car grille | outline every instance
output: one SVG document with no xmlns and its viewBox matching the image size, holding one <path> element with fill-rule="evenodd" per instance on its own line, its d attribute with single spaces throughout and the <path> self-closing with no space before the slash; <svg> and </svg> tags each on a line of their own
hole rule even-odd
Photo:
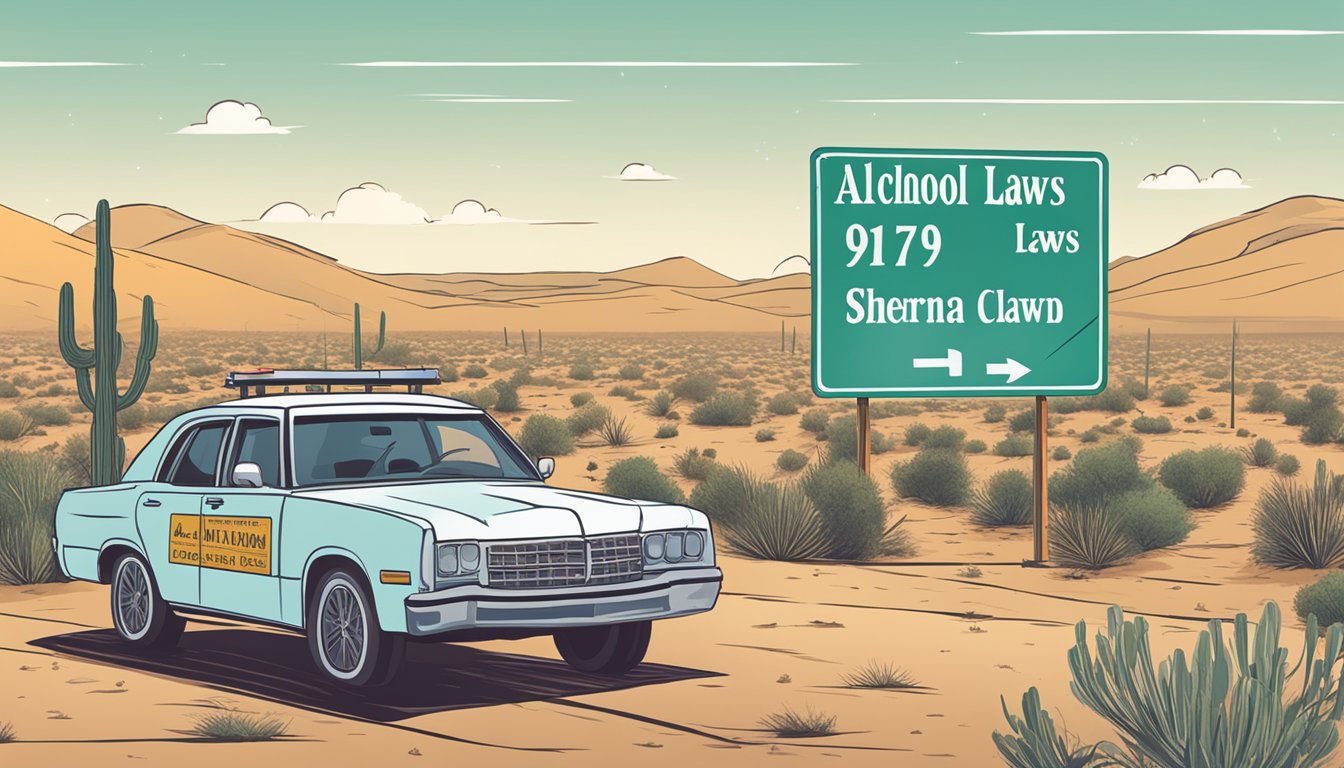
<svg viewBox="0 0 1344 768">
<path fill-rule="evenodd" d="M 489 586 L 507 589 L 523 589 L 617 583 L 638 580 L 642 575 L 642 560 L 638 533 L 589 539 L 559 539 L 530 542 L 489 545 L 487 551 L 487 577 Z"/>
</svg>

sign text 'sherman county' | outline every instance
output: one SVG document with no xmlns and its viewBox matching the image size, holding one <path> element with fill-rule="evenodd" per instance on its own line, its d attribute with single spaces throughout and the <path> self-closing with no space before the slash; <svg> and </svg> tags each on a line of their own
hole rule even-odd
<svg viewBox="0 0 1344 768">
<path fill-rule="evenodd" d="M 821 148 L 812 155 L 813 387 L 819 395 L 839 397 L 1095 394 L 1106 385 L 1107 161 L 1098 153 Z"/>
</svg>

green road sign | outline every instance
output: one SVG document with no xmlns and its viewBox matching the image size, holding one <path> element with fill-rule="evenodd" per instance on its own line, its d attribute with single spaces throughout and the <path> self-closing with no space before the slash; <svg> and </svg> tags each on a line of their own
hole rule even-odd
<svg viewBox="0 0 1344 768">
<path fill-rule="evenodd" d="M 820 148 L 811 157 L 813 388 L 826 397 L 901 397 L 1071 395 L 1094 394 L 1105 388 L 1107 363 L 1107 159 L 1100 153 Z"/>
</svg>

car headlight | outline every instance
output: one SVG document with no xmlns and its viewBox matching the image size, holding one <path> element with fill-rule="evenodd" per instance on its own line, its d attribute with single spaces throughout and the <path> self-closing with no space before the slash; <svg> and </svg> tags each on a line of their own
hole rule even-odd
<svg viewBox="0 0 1344 768">
<path fill-rule="evenodd" d="M 663 559 L 664 551 L 664 535 L 660 533 L 653 533 L 645 537 L 643 546 L 645 558 L 647 562 L 655 562 Z"/>
<path fill-rule="evenodd" d="M 479 570 L 481 559 L 481 550 L 479 544 L 472 542 L 466 543 L 451 543 L 438 545 L 435 559 L 436 575 L 441 578 L 446 577 L 469 575 Z"/>
<path fill-rule="evenodd" d="M 480 548 L 478 544 L 471 543 L 461 545 L 459 552 L 459 561 L 460 567 L 463 572 L 474 572 L 479 569 L 480 561 Z"/>
<path fill-rule="evenodd" d="M 706 555 L 706 532 L 699 530 L 678 530 L 647 533 L 643 539 L 644 564 L 652 566 L 692 562 L 701 560 Z"/>
<path fill-rule="evenodd" d="M 682 560 L 684 556 L 684 534 L 679 532 L 676 532 L 667 534 L 665 558 L 668 562 L 678 562 Z"/>
<path fill-rule="evenodd" d="M 685 556 L 689 559 L 695 560 L 700 558 L 703 554 L 704 550 L 704 536 L 698 531 L 688 531 L 685 536 L 684 548 Z"/>
</svg>

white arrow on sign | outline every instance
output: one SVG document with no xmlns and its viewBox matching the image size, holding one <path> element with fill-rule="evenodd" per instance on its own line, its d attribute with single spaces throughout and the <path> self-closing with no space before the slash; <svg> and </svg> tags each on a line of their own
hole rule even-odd
<svg viewBox="0 0 1344 768">
<path fill-rule="evenodd" d="M 916 368 L 947 368 L 949 377 L 960 377 L 963 371 L 962 354 L 958 349 L 948 349 L 946 358 L 915 358 L 912 365 Z"/>
<path fill-rule="evenodd" d="M 1031 372 L 1031 369 L 1015 360 L 1011 358 L 1006 358 L 1004 363 L 990 363 L 986 364 L 986 371 L 987 375 L 1007 375 L 1006 383 L 1012 383 Z"/>
</svg>

